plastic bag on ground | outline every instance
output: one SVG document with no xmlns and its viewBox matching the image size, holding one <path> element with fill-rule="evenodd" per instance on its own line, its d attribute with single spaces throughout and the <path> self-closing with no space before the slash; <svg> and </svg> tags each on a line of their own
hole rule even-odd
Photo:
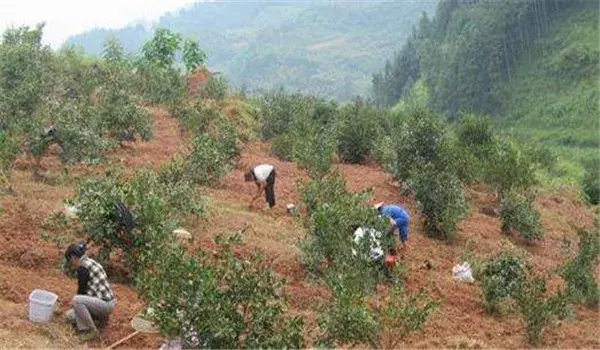
<svg viewBox="0 0 600 350">
<path fill-rule="evenodd" d="M 453 267 L 452 271 L 453 279 L 460 282 L 467 283 L 472 283 L 474 282 L 474 278 L 472 276 L 472 271 L 469 263 L 467 262 L 462 263 L 464 264 L 458 265 L 458 264 Z"/>
</svg>

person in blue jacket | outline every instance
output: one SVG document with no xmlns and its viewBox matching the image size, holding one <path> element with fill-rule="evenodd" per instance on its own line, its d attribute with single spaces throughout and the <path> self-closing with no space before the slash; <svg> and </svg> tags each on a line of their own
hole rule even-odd
<svg viewBox="0 0 600 350">
<path fill-rule="evenodd" d="M 391 226 L 390 233 L 394 233 L 397 228 L 398 232 L 399 238 L 403 247 L 406 247 L 406 241 L 408 237 L 409 231 L 409 227 L 410 217 L 407 210 L 400 206 L 391 204 L 386 205 L 382 202 L 375 205 L 375 207 L 379 213 L 381 217 L 389 219 Z"/>
</svg>

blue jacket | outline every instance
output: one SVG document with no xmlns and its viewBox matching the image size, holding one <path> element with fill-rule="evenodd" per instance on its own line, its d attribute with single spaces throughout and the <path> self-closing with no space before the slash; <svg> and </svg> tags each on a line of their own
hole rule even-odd
<svg viewBox="0 0 600 350">
<path fill-rule="evenodd" d="M 410 217 L 408 213 L 405 209 L 400 206 L 396 205 L 387 205 L 382 207 L 381 213 L 382 217 L 386 218 L 390 218 L 397 222 L 397 223 L 406 222 L 410 219 Z"/>
</svg>

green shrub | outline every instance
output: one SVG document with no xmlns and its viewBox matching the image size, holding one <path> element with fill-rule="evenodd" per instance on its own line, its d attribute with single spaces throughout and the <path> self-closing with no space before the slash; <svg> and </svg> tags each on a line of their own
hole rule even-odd
<svg viewBox="0 0 600 350">
<path fill-rule="evenodd" d="M 584 162 L 585 172 L 582 181 L 582 188 L 585 199 L 591 204 L 596 205 L 600 204 L 600 157 L 594 157 Z"/>
<path fill-rule="evenodd" d="M 514 142 L 506 138 L 503 138 L 494 143 L 492 147 L 489 162 L 485 169 L 485 174 L 486 182 L 497 192 L 499 201 L 505 193 L 512 191 L 527 191 L 537 184 L 537 180 L 535 176 L 535 163 L 520 150 Z"/>
<path fill-rule="evenodd" d="M 402 124 L 392 136 L 395 140 L 395 170 L 393 174 L 395 178 L 401 181 L 406 181 L 415 178 L 421 177 L 421 172 L 427 167 L 432 167 L 437 171 L 454 171 L 455 166 L 453 157 L 457 154 L 453 152 L 450 137 L 444 122 L 440 117 L 425 109 L 418 108 L 413 110 L 407 119 Z"/>
<path fill-rule="evenodd" d="M 492 145 L 494 134 L 492 128 L 491 120 L 487 117 L 473 115 L 469 115 L 462 118 L 458 127 L 457 133 L 460 144 L 464 147 L 475 149 L 479 151 L 477 155 L 480 159 L 484 159 L 486 150 Z"/>
<path fill-rule="evenodd" d="M 342 345 L 351 346 L 361 344 L 369 344 L 370 347 L 375 347 L 378 328 L 376 316 L 374 312 L 366 305 L 365 301 L 366 295 L 359 289 L 349 288 L 348 281 L 340 278 L 338 274 L 333 274 L 329 281 L 328 286 L 332 290 L 333 300 L 325 312 L 321 314 L 318 321 L 320 329 L 322 333 L 318 341 L 318 345 L 330 348 L 338 347 Z"/>
<path fill-rule="evenodd" d="M 303 348 L 302 330 L 304 321 L 297 317 L 286 316 L 286 302 L 279 292 L 283 282 L 274 273 L 264 266 L 259 255 L 255 254 L 243 260 L 233 255 L 234 237 L 229 240 L 217 240 L 217 253 L 213 258 L 199 252 L 192 256 L 177 248 L 155 250 L 156 254 L 140 278 L 140 296 L 152 309 L 151 316 L 165 337 L 181 337 L 184 348 Z"/>
<path fill-rule="evenodd" d="M 308 97 L 300 94 L 289 94 L 280 89 L 280 91 L 268 93 L 262 96 L 258 101 L 262 125 L 261 132 L 263 140 L 268 140 L 280 134 L 287 132 L 292 131 L 296 119 L 302 117 L 307 117 L 309 114 L 310 106 Z"/>
<path fill-rule="evenodd" d="M 515 193 L 507 193 L 501 200 L 499 214 L 502 221 L 501 229 L 503 233 L 507 233 L 513 230 L 517 231 L 525 239 L 529 242 L 543 238 L 544 234 L 541 225 L 539 213 L 533 207 L 534 198 L 525 196 Z"/>
<path fill-rule="evenodd" d="M 578 253 L 566 262 L 561 271 L 561 275 L 567 284 L 567 294 L 573 301 L 586 304 L 592 307 L 596 308 L 600 302 L 600 290 L 596 278 L 597 276 L 595 272 L 600 259 L 600 229 L 597 222 L 596 226 L 593 230 L 577 229 L 579 238 L 578 249 Z"/>
<path fill-rule="evenodd" d="M 518 289 L 523 282 L 527 268 L 522 259 L 515 254 L 508 251 L 502 251 L 499 255 L 485 265 L 480 277 L 479 282 L 482 289 L 484 305 L 487 312 L 491 314 L 499 311 L 499 307 L 501 302 L 508 298 L 513 297 L 517 294 Z"/>
<path fill-rule="evenodd" d="M 101 97 L 98 109 L 98 114 L 99 122 L 103 132 L 108 133 L 119 141 L 123 141 L 122 135 L 127 132 L 132 133 L 139 133 L 141 139 L 145 141 L 150 139 L 152 135 L 152 123 L 149 115 L 132 101 L 129 91 L 125 88 L 124 83 L 115 79 L 103 86 L 101 93 Z"/>
<path fill-rule="evenodd" d="M 335 122 L 336 136 L 338 147 L 338 153 L 342 160 L 349 163 L 361 163 L 367 155 L 371 153 L 374 141 L 377 135 L 377 115 L 376 111 L 360 102 L 356 102 L 342 108 L 339 112 Z"/>
<path fill-rule="evenodd" d="M 376 138 L 373 145 L 371 153 L 376 162 L 387 172 L 393 174 L 395 170 L 395 165 L 397 161 L 395 157 L 398 155 L 394 151 L 394 143 L 391 136 L 383 134 Z"/>
<path fill-rule="evenodd" d="M 20 151 L 20 146 L 16 138 L 10 136 L 7 132 L 0 130 L 0 173 L 8 174 L 9 173 L 13 163 Z"/>
<path fill-rule="evenodd" d="M 373 264 L 367 259 L 359 259 L 352 254 L 353 242 L 353 232 L 356 226 L 372 228 L 380 232 L 385 232 L 386 223 L 379 219 L 375 211 L 365 204 L 368 192 L 353 194 L 346 191 L 345 182 L 337 173 L 322 179 L 311 179 L 300 185 L 301 201 L 306 208 L 308 214 L 304 221 L 304 225 L 307 231 L 307 239 L 301 243 L 301 259 L 310 272 L 314 273 L 321 272 L 321 264 L 325 262 L 336 267 L 337 271 L 344 274 L 355 274 L 363 287 L 370 290 L 381 277 Z M 382 248 L 386 251 L 393 243 L 393 237 L 385 234 L 381 239 Z M 364 240 L 365 245 L 358 248 L 359 253 L 364 256 L 368 256 L 370 242 Z"/>
<path fill-rule="evenodd" d="M 201 90 L 199 94 L 199 98 L 204 99 L 210 99 L 214 100 L 219 101 L 223 100 L 227 96 L 228 88 L 227 80 L 221 76 L 211 76 L 208 80 L 205 86 Z"/>
<path fill-rule="evenodd" d="M 229 171 L 235 157 L 240 154 L 236 144 L 237 138 L 235 130 L 229 123 L 222 123 L 218 135 L 213 135 L 208 133 L 197 135 L 192 141 L 191 149 L 187 159 L 187 170 L 191 177 L 198 183 L 204 185 L 215 185 L 221 177 Z"/>
<path fill-rule="evenodd" d="M 568 312 L 568 308 L 566 295 L 562 291 L 558 291 L 550 296 L 546 296 L 546 279 L 538 277 L 529 277 L 521 282 L 516 291 L 515 297 L 524 323 L 526 327 L 526 334 L 527 340 L 531 345 L 536 346 L 540 344 L 542 332 L 549 326 L 554 323 L 557 317 L 563 318 Z"/>
<path fill-rule="evenodd" d="M 282 160 L 287 161 L 292 161 L 294 144 L 294 137 L 292 133 L 285 133 L 278 135 L 272 139 L 271 146 L 271 154 L 277 157 Z"/>
<path fill-rule="evenodd" d="M 135 274 L 141 267 L 139 263 L 142 252 L 154 246 L 171 240 L 171 232 L 179 225 L 179 217 L 184 213 L 189 212 L 198 215 L 202 215 L 202 206 L 192 187 L 183 178 L 166 180 L 167 174 L 175 174 L 175 171 L 162 169 L 160 176 L 150 170 L 143 169 L 135 173 L 131 180 L 127 180 L 118 172 L 110 171 L 102 178 L 84 180 L 77 185 L 76 196 L 71 202 L 78 210 L 77 217 L 92 242 L 101 248 L 100 255 L 107 263 L 112 251 L 119 250 L 126 252 L 126 264 Z M 137 227 L 133 231 L 126 232 L 121 229 L 118 218 L 118 212 L 115 204 L 118 200 L 122 201 L 131 211 Z M 173 165 L 169 168 L 179 167 Z"/>
<path fill-rule="evenodd" d="M 332 135 L 324 128 L 320 128 L 313 122 L 305 118 L 296 122 L 293 132 L 294 136 L 293 154 L 292 158 L 298 166 L 308 171 L 309 175 L 314 176 L 322 176 L 328 172 L 331 166 L 331 158 L 335 149 L 335 143 Z"/>
<path fill-rule="evenodd" d="M 463 218 L 467 210 L 467 204 L 463 192 L 462 185 L 457 176 L 449 172 L 444 171 L 440 172 L 434 169 L 433 166 L 428 166 L 421 171 L 415 178 L 411 180 L 410 184 L 418 203 L 424 223 L 427 234 L 431 236 L 447 240 L 451 240 L 454 236 L 458 222 Z"/>
<path fill-rule="evenodd" d="M 391 289 L 389 297 L 380 309 L 378 313 L 379 332 L 378 337 L 378 348 L 383 349 L 390 349 L 397 348 L 399 342 L 410 333 L 420 330 L 424 325 L 431 314 L 438 306 L 437 302 L 427 299 L 427 294 L 423 291 L 415 295 L 407 294 L 401 287 L 395 287 Z"/>
<path fill-rule="evenodd" d="M 190 104 L 182 103 L 171 107 L 170 114 L 180 122 L 180 130 L 182 134 L 187 130 L 193 135 L 201 134 L 207 132 L 210 125 L 213 121 L 220 118 L 219 111 L 216 109 L 204 106 L 199 103 Z"/>
</svg>

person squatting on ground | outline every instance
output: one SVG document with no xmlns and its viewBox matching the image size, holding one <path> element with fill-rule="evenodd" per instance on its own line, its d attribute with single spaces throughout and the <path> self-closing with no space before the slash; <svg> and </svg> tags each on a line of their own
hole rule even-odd
<svg viewBox="0 0 600 350">
<path fill-rule="evenodd" d="M 382 202 L 375 205 L 375 207 L 379 213 L 381 217 L 389 219 L 391 225 L 389 233 L 393 234 L 398 229 L 398 235 L 401 242 L 403 248 L 406 248 L 406 242 L 408 237 L 409 231 L 410 216 L 406 210 L 402 207 L 398 205 L 386 205 Z"/>
<path fill-rule="evenodd" d="M 267 202 L 267 208 L 270 209 L 274 207 L 276 203 L 275 198 L 275 192 L 274 188 L 275 184 L 276 172 L 274 166 L 267 164 L 261 164 L 247 170 L 244 175 L 245 182 L 254 181 L 257 186 L 257 192 L 250 203 L 250 208 L 257 199 L 258 199 L 262 190 L 264 189 L 266 202 Z"/>
<path fill-rule="evenodd" d="M 68 322 L 76 326 L 80 334 L 78 339 L 83 342 L 96 338 L 99 334 L 96 323 L 101 327 L 106 325 L 110 315 L 113 311 L 115 306 L 115 295 L 108 281 L 107 276 L 102 266 L 84 253 L 86 249 L 84 244 L 71 244 L 67 249 L 65 253 L 65 259 L 70 267 L 76 269 L 78 284 L 77 295 L 75 295 L 72 301 L 72 308 L 66 312 L 66 317 Z"/>
</svg>

